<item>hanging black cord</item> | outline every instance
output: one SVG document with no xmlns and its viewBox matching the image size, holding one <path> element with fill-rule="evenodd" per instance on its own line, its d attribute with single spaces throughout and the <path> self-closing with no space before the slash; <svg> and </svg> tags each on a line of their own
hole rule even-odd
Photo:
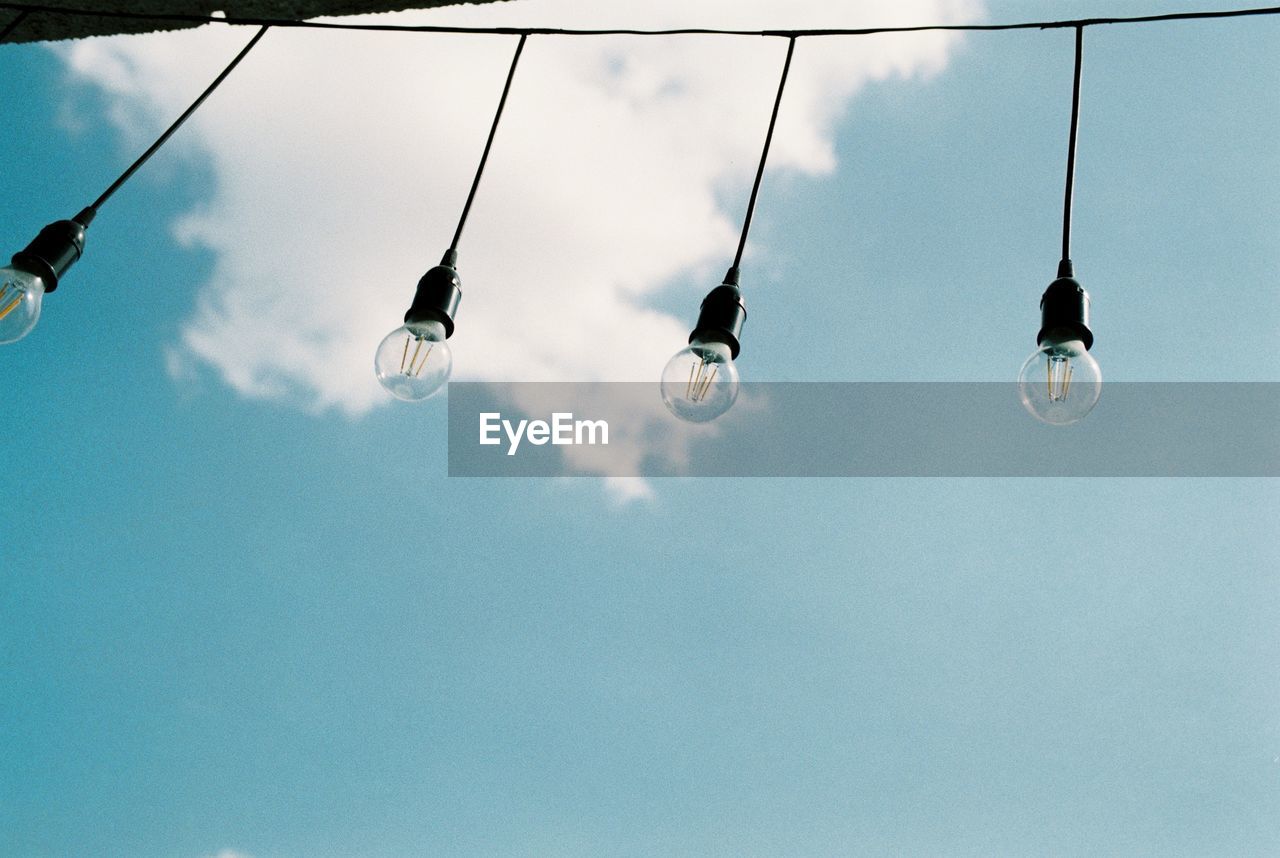
<svg viewBox="0 0 1280 858">
<path fill-rule="evenodd" d="M 789 38 L 787 52 L 777 91 L 761 156 L 751 192 L 739 242 L 731 270 L 736 271 L 740 266 L 762 178 L 766 164 L 795 45 L 797 39 L 793 36 Z"/>
<path fill-rule="evenodd" d="M 456 258 L 457 248 L 471 207 L 482 176 L 509 93 L 520 57 L 527 39 L 527 34 L 521 34 L 508 73 L 483 152 L 453 238 L 446 257 Z"/>
<path fill-rule="evenodd" d="M 1075 56 L 1072 105 L 1064 198 L 1063 221 L 1062 254 L 1059 269 L 1059 277 L 1072 277 L 1070 241 L 1075 166 L 1080 98 L 1083 38 L 1083 27 L 1077 26 L 1075 37 Z"/>
<path fill-rule="evenodd" d="M 10 35 L 17 29 L 30 14 L 30 10 L 24 9 L 19 11 L 12 21 L 0 32 L 0 43 L 5 42 Z"/>
<path fill-rule="evenodd" d="M 228 76 L 265 34 L 271 26 L 265 24 L 204 91 L 142 155 L 128 168 L 89 206 L 77 215 L 74 220 L 86 227 L 91 223 L 99 208 L 170 138 Z"/>
</svg>

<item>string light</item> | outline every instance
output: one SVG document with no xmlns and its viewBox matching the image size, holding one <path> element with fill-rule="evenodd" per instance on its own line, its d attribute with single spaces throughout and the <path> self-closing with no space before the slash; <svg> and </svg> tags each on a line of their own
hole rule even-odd
<svg viewBox="0 0 1280 858">
<path fill-rule="evenodd" d="M 272 27 L 281 28 L 450 34 L 519 35 L 519 39 L 478 168 L 452 241 L 441 262 L 422 277 L 403 325 L 384 339 L 374 359 L 379 380 L 394 396 L 409 400 L 424 399 L 438 391 L 448 379 L 452 362 L 447 340 L 452 334 L 462 288 L 456 269 L 458 243 L 478 187 L 526 40 L 531 35 L 566 36 L 654 36 L 709 35 L 779 37 L 788 39 L 787 53 L 735 257 L 722 283 L 705 297 L 687 348 L 677 353 L 662 374 L 664 403 L 680 418 L 697 422 L 713 419 L 731 408 L 740 384 L 734 361 L 740 350 L 740 336 L 746 313 L 739 288 L 739 269 L 797 38 L 939 31 L 978 32 L 1073 28 L 1075 32 L 1075 66 L 1064 202 L 1062 253 L 1057 276 L 1042 296 L 1037 348 L 1019 373 L 1019 393 L 1026 408 L 1037 418 L 1052 424 L 1070 424 L 1090 413 L 1102 390 L 1100 371 L 1089 351 L 1094 338 L 1089 327 L 1090 296 L 1074 278 L 1070 238 L 1084 30 L 1093 26 L 1219 19 L 1280 14 L 1280 6 L 1048 21 L 982 24 L 933 24 L 846 29 L 756 30 L 701 28 L 657 29 L 596 29 L 477 27 L 298 20 L 81 9 L 0 1 L 0 8 L 18 12 L 0 31 L 0 43 L 10 39 L 32 15 L 77 16 L 199 24 L 258 25 L 258 33 L 171 127 L 93 203 L 71 219 L 50 224 L 0 272 L 0 343 L 11 342 L 27 334 L 37 321 L 43 294 L 56 289 L 59 279 L 82 254 L 85 232 L 99 208 L 180 127 Z"/>
<path fill-rule="evenodd" d="M 739 270 L 794 51 L 796 39 L 790 38 L 760 159 L 751 191 L 736 254 L 722 284 L 713 289 L 703 300 L 697 322 L 689 337 L 689 345 L 673 356 L 662 372 L 660 387 L 664 403 L 675 416 L 690 422 L 705 422 L 715 419 L 731 408 L 739 392 L 739 374 L 734 362 L 740 351 L 740 338 L 746 312 L 739 288 Z"/>
<path fill-rule="evenodd" d="M 1066 425 L 1080 420 L 1094 408 L 1101 394 L 1101 374 L 1097 361 L 1088 353 L 1094 340 L 1089 325 L 1090 296 L 1074 277 L 1070 242 L 1083 49 L 1083 27 L 1077 27 L 1075 33 L 1075 56 L 1072 103 L 1063 211 L 1062 252 L 1056 279 L 1048 286 L 1041 299 L 1042 324 L 1037 337 L 1037 349 L 1023 364 L 1018 377 L 1019 396 L 1026 409 L 1039 420 L 1054 425 Z"/>
<path fill-rule="evenodd" d="M 440 264 L 427 271 L 419 281 L 413 302 L 404 317 L 404 325 L 388 334 L 379 345 L 375 355 L 375 374 L 382 386 L 399 400 L 422 401 L 438 392 L 448 380 L 452 367 L 452 354 L 447 342 L 454 330 L 454 321 L 461 298 L 461 281 L 456 269 L 458 245 L 495 138 L 527 36 L 522 33 L 517 44 L 483 152 L 452 241 Z"/>
<path fill-rule="evenodd" d="M 101 208 L 128 179 L 159 150 L 230 74 L 266 33 L 269 27 L 264 25 L 193 103 L 92 203 L 70 219 L 57 221 L 44 227 L 28 246 L 13 256 L 10 265 L 0 269 L 0 344 L 12 343 L 25 337 L 34 327 L 39 319 L 44 295 L 55 290 L 61 278 L 80 257 L 83 251 L 86 231 Z"/>
</svg>

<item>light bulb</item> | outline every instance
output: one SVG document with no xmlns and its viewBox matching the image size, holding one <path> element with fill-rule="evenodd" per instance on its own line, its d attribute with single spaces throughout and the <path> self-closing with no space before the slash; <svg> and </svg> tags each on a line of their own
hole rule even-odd
<svg viewBox="0 0 1280 858">
<path fill-rule="evenodd" d="M 37 275 L 14 266 L 0 268 L 0 345 L 15 342 L 26 336 L 35 326 L 39 318 L 45 287 L 43 280 Z"/>
<path fill-rule="evenodd" d="M 676 354 L 667 364 L 661 377 L 661 390 L 664 403 L 675 416 L 690 422 L 704 422 L 712 420 L 725 413 L 735 403 L 739 390 L 739 375 L 729 345 L 713 339 L 694 339 L 689 346 Z"/>
<path fill-rule="evenodd" d="M 1054 425 L 1067 425 L 1082 419 L 1093 409 L 1100 397 L 1102 383 L 1099 365 L 1079 338 L 1062 341 L 1046 340 L 1024 363 L 1018 377 L 1019 393 L 1022 403 L 1033 416 L 1042 421 Z"/>
<path fill-rule="evenodd" d="M 397 398 L 407 401 L 422 401 L 438 392 L 448 380 L 452 366 L 451 350 L 446 341 L 446 326 L 439 321 L 429 320 L 409 323 L 391 332 L 381 343 L 376 353 L 375 366 L 377 377 L 382 386 Z"/>
<path fill-rule="evenodd" d="M 0 344 L 12 343 L 25 337 L 35 326 L 39 318 L 44 294 L 55 291 L 61 278 L 80 257 L 84 247 L 85 229 L 94 216 L 94 210 L 90 208 L 82 211 L 72 220 L 59 221 L 46 225 L 25 249 L 13 255 L 10 266 L 0 268 Z"/>
</svg>

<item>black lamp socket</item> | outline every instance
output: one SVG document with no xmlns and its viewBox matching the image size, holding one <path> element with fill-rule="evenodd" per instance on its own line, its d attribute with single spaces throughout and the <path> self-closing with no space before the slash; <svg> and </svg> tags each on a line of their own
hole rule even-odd
<svg viewBox="0 0 1280 858">
<path fill-rule="evenodd" d="M 697 339 L 722 341 L 730 347 L 732 358 L 736 359 L 740 351 L 740 336 L 747 313 L 739 288 L 736 269 L 730 269 L 723 283 L 709 292 L 702 302 L 698 319 L 689 339 L 690 343 Z"/>
<path fill-rule="evenodd" d="M 80 257 L 83 251 L 85 239 L 85 225 L 75 220 L 60 220 L 45 226 L 26 248 L 12 256 L 12 264 L 41 278 L 46 293 L 54 291 L 57 287 L 60 278 Z"/>
<path fill-rule="evenodd" d="M 462 295 L 460 277 L 453 266 L 457 256 L 450 251 L 441 264 L 427 271 L 419 281 L 413 302 L 404 318 L 405 324 L 438 321 L 444 325 L 446 339 L 454 333 L 454 320 Z"/>
<path fill-rule="evenodd" d="M 1081 340 L 1087 350 L 1093 345 L 1093 335 L 1089 327 L 1090 297 L 1083 287 L 1071 276 L 1062 276 L 1052 282 L 1043 294 L 1041 301 L 1042 325 L 1037 337 L 1038 346 L 1051 340 L 1057 342 L 1075 339 Z"/>
</svg>

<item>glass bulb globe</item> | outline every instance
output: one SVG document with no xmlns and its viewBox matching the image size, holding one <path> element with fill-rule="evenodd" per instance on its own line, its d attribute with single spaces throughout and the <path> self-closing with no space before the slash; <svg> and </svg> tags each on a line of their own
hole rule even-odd
<svg viewBox="0 0 1280 858">
<path fill-rule="evenodd" d="M 444 325 L 437 321 L 410 323 L 390 333 L 378 347 L 375 360 L 376 375 L 383 387 L 394 396 L 404 401 L 418 401 L 426 399 L 439 391 L 448 380 L 452 365 L 451 350 L 447 343 Z"/>
<path fill-rule="evenodd" d="M 1067 425 L 1082 419 L 1094 408 L 1101 394 L 1101 375 L 1099 366 L 1079 339 L 1059 342 L 1046 342 L 1029 357 L 1020 371 L 1018 380 L 1019 394 L 1024 407 L 1037 419 L 1053 425 Z"/>
<path fill-rule="evenodd" d="M 23 338 L 33 329 L 39 318 L 45 286 L 39 276 L 14 267 L 0 268 L 0 344 L 12 343 Z"/>
<path fill-rule="evenodd" d="M 661 388 L 663 400 L 669 410 L 680 419 L 691 422 L 706 422 L 719 417 L 733 405 L 739 392 L 739 377 L 729 346 L 717 341 L 694 340 L 689 346 L 677 353 L 668 363 L 662 373 Z"/>
</svg>

